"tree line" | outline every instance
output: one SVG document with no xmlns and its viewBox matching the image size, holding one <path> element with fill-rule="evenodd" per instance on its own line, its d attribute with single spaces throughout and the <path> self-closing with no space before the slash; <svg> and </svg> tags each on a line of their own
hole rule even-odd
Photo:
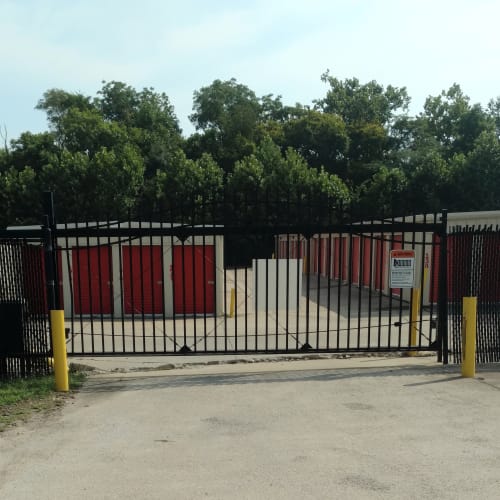
<svg viewBox="0 0 500 500">
<path fill-rule="evenodd" d="M 267 95 L 259 96 L 247 86 L 234 80 L 217 81 L 194 92 L 191 120 L 197 130 L 187 138 L 183 136 L 172 104 L 167 95 L 152 88 L 136 89 L 122 82 L 105 82 L 94 97 L 55 89 L 48 89 L 35 107 L 46 113 L 49 129 L 41 133 L 24 132 L 0 150 L 0 226 L 38 221 L 43 190 L 56 192 L 58 210 L 68 220 L 96 219 L 108 215 L 121 218 L 130 211 L 154 212 L 162 207 L 213 201 L 228 195 L 242 206 L 250 199 L 284 202 L 296 199 L 329 200 L 348 208 L 360 217 L 377 214 L 382 216 L 439 211 L 442 207 L 454 211 L 500 209 L 500 98 L 492 99 L 487 106 L 472 103 L 457 84 L 426 100 L 422 111 L 414 117 L 409 115 L 410 98 L 405 87 L 384 86 L 374 81 L 363 83 L 355 78 L 340 80 L 327 72 L 321 77 L 326 89 L 325 95 L 308 104 L 284 105 L 281 96 Z"/>
</svg>

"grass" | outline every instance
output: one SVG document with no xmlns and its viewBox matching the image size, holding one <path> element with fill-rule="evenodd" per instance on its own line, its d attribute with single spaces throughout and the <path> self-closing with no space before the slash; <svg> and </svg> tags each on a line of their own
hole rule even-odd
<svg viewBox="0 0 500 500">
<path fill-rule="evenodd" d="M 55 381 L 53 375 L 42 376 L 8 381 L 0 381 L 0 433 L 8 427 L 16 424 L 21 421 L 25 421 L 35 413 L 50 410 L 62 405 L 67 397 L 67 393 L 59 393 L 55 392 Z M 78 389 L 83 383 L 85 379 L 85 374 L 81 373 L 70 373 L 70 387 L 72 391 Z"/>
</svg>

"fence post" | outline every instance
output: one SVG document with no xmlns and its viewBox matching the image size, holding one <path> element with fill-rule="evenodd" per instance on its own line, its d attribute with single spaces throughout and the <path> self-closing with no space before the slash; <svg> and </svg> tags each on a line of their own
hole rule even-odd
<svg viewBox="0 0 500 500">
<path fill-rule="evenodd" d="M 461 372 L 463 377 L 471 378 L 475 377 L 476 340 L 477 303 L 477 297 L 463 297 L 462 339 L 462 365 Z"/>
<path fill-rule="evenodd" d="M 54 205 L 54 194 L 51 190 L 43 193 L 43 213 L 46 214 L 47 219 L 46 224 L 49 228 L 51 232 L 51 239 L 53 251 L 52 251 L 53 273 L 55 285 L 58 285 L 59 281 L 58 271 L 57 250 L 57 230 Z M 54 291 L 54 298 L 56 307 L 59 308 L 61 303 L 61 299 L 59 290 L 59 286 L 55 286 Z"/>
<path fill-rule="evenodd" d="M 67 392 L 69 389 L 66 346 L 65 340 L 64 311 L 57 309 L 56 288 L 54 268 L 54 256 L 55 250 L 53 244 L 52 232 L 49 223 L 49 216 L 45 215 L 43 229 L 44 237 L 45 269 L 46 278 L 47 298 L 47 303 L 50 314 L 50 321 L 51 341 L 54 359 L 54 368 L 57 391 Z"/>
<path fill-rule="evenodd" d="M 55 281 L 54 266 L 53 251 L 54 253 L 52 233 L 49 223 L 49 217 L 45 214 L 43 227 L 42 227 L 44 239 L 44 248 L 45 272 L 47 295 L 47 304 L 49 311 L 56 309 Z"/>
<path fill-rule="evenodd" d="M 447 210 L 443 208 L 441 215 L 442 228 L 440 234 L 440 248 L 438 294 L 438 337 L 437 339 L 439 348 L 438 355 L 438 361 L 448 365 L 448 299 L 447 295 L 448 291 L 448 261 L 447 257 L 448 253 L 447 248 Z"/>
</svg>

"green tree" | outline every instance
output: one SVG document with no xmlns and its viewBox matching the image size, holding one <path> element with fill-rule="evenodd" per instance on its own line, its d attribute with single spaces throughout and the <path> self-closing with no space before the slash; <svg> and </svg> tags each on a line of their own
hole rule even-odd
<svg viewBox="0 0 500 500">
<path fill-rule="evenodd" d="M 407 196 L 408 180 L 405 174 L 401 169 L 395 168 L 389 169 L 383 165 L 372 177 L 370 180 L 364 182 L 359 188 L 357 192 L 357 201 L 355 211 L 359 217 L 388 216 L 406 214 L 409 210 Z"/>
<path fill-rule="evenodd" d="M 28 166 L 38 172 L 47 161 L 49 157 L 57 152 L 59 148 L 56 144 L 54 134 L 50 132 L 46 132 L 35 134 L 28 132 L 23 132 L 19 138 L 11 141 L 11 146 L 7 153 L 6 159 L 6 163 L 20 171 Z"/>
<path fill-rule="evenodd" d="M 337 115 L 328 114 L 317 111 L 308 111 L 303 117 L 290 120 L 284 124 L 284 143 L 298 152 L 307 162 L 309 166 L 318 168 L 323 166 L 329 172 L 343 175 L 342 168 L 348 148 L 349 140 L 345 125 L 342 119 Z"/>
<path fill-rule="evenodd" d="M 195 144 L 201 144 L 212 155 L 225 171 L 231 171 L 236 161 L 253 152 L 255 148 L 255 134 L 262 110 L 261 104 L 255 93 L 246 86 L 238 83 L 234 78 L 227 81 L 216 80 L 210 85 L 194 92 L 193 105 L 193 112 L 190 118 L 198 131 L 202 131 L 207 140 L 198 137 L 194 138 L 188 146 L 190 153 L 200 155 L 201 151 L 196 152 Z"/>
<path fill-rule="evenodd" d="M 56 194 L 58 211 L 67 221 L 86 220 L 97 220 L 109 217 L 115 218 L 124 217 L 134 205 L 143 183 L 144 163 L 136 148 L 130 145 L 125 145 L 114 149 L 102 148 L 91 157 L 85 153 L 65 150 L 59 155 L 54 157 L 41 171 L 38 178 L 39 185 L 45 190 L 53 190 Z"/>
<path fill-rule="evenodd" d="M 329 88 L 324 98 L 316 101 L 317 107 L 326 113 L 339 115 L 348 126 L 357 123 L 377 123 L 383 125 L 390 124 L 398 112 L 403 113 L 407 111 L 410 100 L 405 87 L 399 88 L 389 85 L 386 89 L 374 80 L 362 85 L 357 78 L 346 79 L 342 81 L 330 75 L 328 71 L 321 76 L 323 82 L 328 84 Z"/>
<path fill-rule="evenodd" d="M 461 153 L 466 154 L 471 151 L 477 138 L 484 132 L 493 130 L 495 126 L 494 119 L 485 112 L 479 104 L 471 105 L 469 97 L 464 94 L 458 84 L 455 84 L 446 91 L 442 91 L 440 95 L 433 97 L 428 97 L 424 105 L 424 111 L 420 116 L 424 123 L 426 133 L 435 138 L 442 148 L 443 154 L 449 158 L 455 154 Z"/>
<path fill-rule="evenodd" d="M 451 191 L 450 180 L 451 167 L 448 163 L 441 155 L 436 152 L 431 150 L 429 153 L 415 161 L 415 166 L 408 173 L 408 208 L 414 213 L 424 212 L 425 213 L 437 212 L 444 208 L 448 208 L 453 195 Z"/>
<path fill-rule="evenodd" d="M 40 223 L 41 205 L 40 186 L 38 185 L 35 171 L 30 167 L 26 167 L 21 170 L 12 167 L 0 173 L 0 205 L 2 208 L 0 215 L 0 227 L 29 223 Z"/>
<path fill-rule="evenodd" d="M 236 193 L 241 202 L 254 202 L 256 198 L 262 202 L 281 203 L 285 208 L 288 203 L 311 203 L 315 205 L 326 199 L 340 203 L 347 203 L 350 195 L 347 187 L 338 176 L 326 172 L 322 169 L 311 168 L 300 154 L 289 147 L 285 153 L 281 152 L 280 148 L 269 139 L 260 144 L 255 153 L 237 162 L 233 173 L 228 177 L 228 188 L 231 193 Z"/>
<path fill-rule="evenodd" d="M 497 210 L 500 206 L 500 141 L 495 131 L 485 131 L 476 140 L 474 149 L 466 156 L 462 157 L 462 161 L 456 162 L 456 167 L 452 170 L 451 189 L 453 195 L 450 200 L 452 203 L 451 208 L 457 210 Z"/>
<path fill-rule="evenodd" d="M 201 158 L 194 160 L 188 159 L 182 151 L 178 151 L 176 157 L 172 161 L 156 171 L 155 175 L 146 181 L 141 201 L 141 209 L 148 212 L 162 212 L 162 208 L 171 214 L 198 214 L 202 204 L 210 208 L 211 203 L 219 199 L 223 191 L 223 171 L 208 153 L 203 154 Z"/>
</svg>

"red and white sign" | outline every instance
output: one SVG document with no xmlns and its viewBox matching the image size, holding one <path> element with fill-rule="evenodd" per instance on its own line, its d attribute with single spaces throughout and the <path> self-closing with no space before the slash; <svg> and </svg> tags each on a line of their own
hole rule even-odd
<svg viewBox="0 0 500 500">
<path fill-rule="evenodd" d="M 413 288 L 415 279 L 415 250 L 392 250 L 390 253 L 390 288 Z"/>
</svg>

